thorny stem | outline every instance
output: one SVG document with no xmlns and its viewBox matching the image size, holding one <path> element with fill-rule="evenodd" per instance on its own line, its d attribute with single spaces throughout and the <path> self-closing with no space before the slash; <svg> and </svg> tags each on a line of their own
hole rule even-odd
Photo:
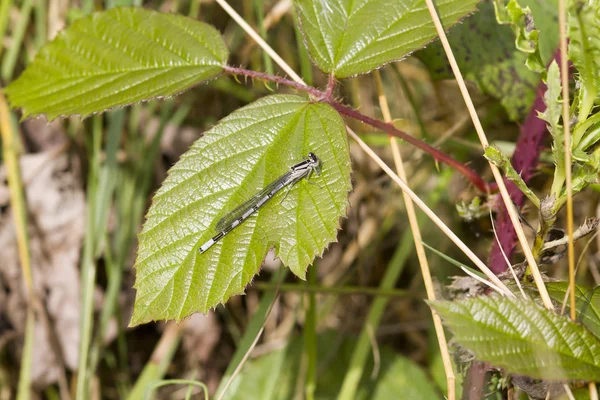
<svg viewBox="0 0 600 400">
<path fill-rule="evenodd" d="M 431 155 L 436 160 L 444 163 L 455 169 L 468 179 L 470 182 L 482 192 L 487 193 L 489 190 L 489 186 L 477 173 L 458 161 L 446 154 L 426 143 L 396 128 L 391 124 L 380 121 L 364 115 L 353 109 L 332 100 L 326 102 L 341 114 L 355 119 L 379 129 L 390 135 L 397 137 L 407 142 Z"/>
<path fill-rule="evenodd" d="M 310 94 L 315 97 L 320 98 L 325 98 L 325 93 L 318 89 L 313 87 L 298 83 L 294 81 L 281 77 L 275 75 L 271 75 L 266 73 L 249 70 L 241 68 L 237 68 L 229 66 L 225 66 L 223 70 L 228 73 L 234 75 L 242 75 L 254 79 L 258 79 L 272 82 L 288 86 L 300 91 Z"/>
<path fill-rule="evenodd" d="M 334 73 L 330 74 L 328 83 L 325 95 L 327 100 L 331 100 L 333 95 L 333 91 L 335 86 L 335 78 L 333 74 Z"/>
<path fill-rule="evenodd" d="M 404 132 L 399 130 L 392 125 L 365 115 L 332 99 L 332 95 L 335 84 L 335 79 L 331 76 L 328 83 L 326 93 L 316 88 L 298 83 L 281 77 L 260 72 L 227 66 L 225 66 L 224 71 L 233 75 L 241 75 L 249 77 L 253 79 L 259 79 L 273 82 L 291 87 L 295 89 L 309 94 L 316 98 L 316 100 L 330 105 L 343 116 L 352 118 L 374 127 L 388 134 L 399 138 L 407 142 L 429 154 L 437 161 L 443 162 L 456 170 L 464 176 L 480 191 L 486 193 L 490 191 L 490 187 L 477 173 L 455 159 L 426 143 Z"/>
</svg>

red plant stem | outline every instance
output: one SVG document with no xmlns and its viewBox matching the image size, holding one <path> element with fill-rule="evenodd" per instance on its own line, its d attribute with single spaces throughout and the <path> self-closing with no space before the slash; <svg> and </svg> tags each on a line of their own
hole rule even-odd
<svg viewBox="0 0 600 400">
<path fill-rule="evenodd" d="M 335 81 L 332 75 L 329 81 L 326 93 L 313 87 L 302 84 L 280 77 L 260 72 L 227 66 L 225 66 L 223 71 L 235 75 L 241 75 L 285 85 L 307 93 L 315 97 L 317 101 L 327 103 L 342 115 L 355 119 L 372 126 L 388 134 L 399 138 L 407 142 L 429 154 L 436 160 L 444 163 L 455 169 L 469 180 L 476 188 L 482 192 L 487 193 L 490 189 L 488 185 L 477 173 L 455 159 L 426 143 L 396 128 L 391 124 L 366 116 L 353 109 L 333 100 L 332 95 Z"/>
<path fill-rule="evenodd" d="M 428 144 L 396 128 L 391 124 L 368 117 L 351 108 L 334 101 L 330 100 L 326 102 L 343 115 L 355 119 L 379 129 L 386 133 L 399 138 L 428 153 L 437 161 L 443 162 L 456 170 L 466 178 L 477 188 L 482 192 L 487 193 L 489 189 L 488 184 L 477 173 L 458 161 Z"/>
</svg>

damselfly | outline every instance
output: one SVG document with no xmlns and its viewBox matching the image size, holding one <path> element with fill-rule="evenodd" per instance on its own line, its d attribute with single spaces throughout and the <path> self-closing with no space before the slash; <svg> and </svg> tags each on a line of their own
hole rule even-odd
<svg viewBox="0 0 600 400">
<path fill-rule="evenodd" d="M 289 171 L 284 174 L 246 201 L 224 216 L 216 225 L 216 229 L 218 234 L 201 246 L 198 251 L 201 253 L 205 252 L 221 239 L 255 213 L 281 190 L 287 187 L 291 188 L 292 185 L 304 178 L 309 178 L 313 172 L 320 176 L 321 170 L 321 161 L 314 153 L 310 152 L 304 160 L 292 166 Z"/>
</svg>

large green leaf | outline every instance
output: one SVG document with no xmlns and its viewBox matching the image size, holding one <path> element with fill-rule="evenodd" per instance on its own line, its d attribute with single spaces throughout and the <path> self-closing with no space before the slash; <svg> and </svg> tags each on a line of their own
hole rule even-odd
<svg viewBox="0 0 600 400">
<path fill-rule="evenodd" d="M 55 39 L 41 49 L 34 61 L 19 78 L 5 89 L 13 106 L 23 108 L 23 116 L 45 114 L 50 121 L 58 116 L 78 115 L 85 116 L 111 108 L 158 97 L 166 97 L 180 92 L 201 81 L 215 76 L 220 73 L 228 58 L 228 51 L 218 31 L 206 24 L 181 16 L 170 14 L 163 14 L 138 8 L 115 8 L 108 11 L 94 14 L 78 20 Z"/>
<path fill-rule="evenodd" d="M 600 338 L 600 289 L 593 290 L 577 285 L 575 291 L 577 315 L 578 319 L 593 333 Z M 565 294 L 568 289 L 568 282 L 547 282 L 546 286 L 550 295 L 557 303 L 562 304 L 565 298 Z M 566 310 L 565 314 L 569 315 L 569 302 L 567 298 Z"/>
<path fill-rule="evenodd" d="M 582 326 L 537 305 L 533 302 L 506 298 L 484 297 L 457 302 L 432 302 L 431 306 L 438 312 L 455 335 L 453 339 L 466 348 L 474 352 L 478 359 L 506 369 L 510 373 L 515 373 L 541 379 L 557 380 L 561 379 L 596 381 L 600 380 L 600 340 Z"/>
<path fill-rule="evenodd" d="M 181 319 L 196 311 L 205 312 L 236 294 L 240 294 L 257 272 L 268 249 L 274 246 L 280 259 L 299 277 L 304 278 L 307 265 L 335 239 L 340 219 L 346 212 L 348 192 L 351 188 L 349 151 L 342 119 L 329 105 L 312 103 L 300 96 L 278 95 L 264 98 L 235 112 L 223 120 L 194 144 L 171 169 L 167 178 L 155 195 L 139 240 L 136 283 L 137 295 L 131 325 L 159 319 Z M 215 234 L 215 224 L 222 217 L 304 158 L 310 152 L 314 152 L 322 161 L 322 174 L 311 178 L 312 182 L 300 181 L 287 194 L 281 193 L 205 253 L 200 254 L 197 249 Z"/>
<path fill-rule="evenodd" d="M 296 0 L 299 20 L 310 55 L 319 68 L 325 72 L 332 73 L 338 78 L 342 78 L 371 71 L 389 62 L 399 60 L 433 40 L 437 35 L 430 15 L 424 0 Z M 479 0 L 439 0 L 434 3 L 446 30 L 461 18 L 474 11 Z"/>
<path fill-rule="evenodd" d="M 519 120 L 526 115 L 532 103 L 540 79 L 539 75 L 529 70 L 525 65 L 526 54 L 514 48 L 515 36 L 510 27 L 497 24 L 493 7 L 491 3 L 485 2 L 479 5 L 480 11 L 453 28 L 448 38 L 459 66 L 466 78 L 476 83 L 483 92 L 498 99 L 504 107 L 512 120 Z M 453 74 L 443 49 L 439 42 L 435 42 L 418 52 L 417 56 L 426 64 L 434 79 L 453 79 Z"/>
</svg>

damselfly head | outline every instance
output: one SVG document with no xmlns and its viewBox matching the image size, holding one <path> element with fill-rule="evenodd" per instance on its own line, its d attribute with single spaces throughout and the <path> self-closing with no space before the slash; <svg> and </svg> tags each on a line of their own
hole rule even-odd
<svg viewBox="0 0 600 400">
<path fill-rule="evenodd" d="M 318 175 L 320 175 L 322 168 L 321 161 L 314 153 L 310 152 L 307 158 L 308 160 L 311 164 L 315 173 Z"/>
</svg>

